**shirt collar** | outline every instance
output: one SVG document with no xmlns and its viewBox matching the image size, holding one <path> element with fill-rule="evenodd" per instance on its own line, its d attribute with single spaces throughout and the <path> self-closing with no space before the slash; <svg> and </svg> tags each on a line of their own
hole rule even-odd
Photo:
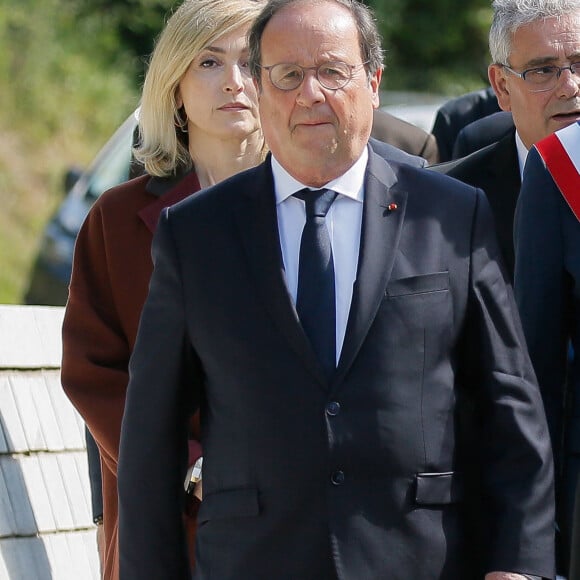
<svg viewBox="0 0 580 580">
<path fill-rule="evenodd" d="M 365 174 L 368 158 L 368 151 L 366 146 L 359 159 L 342 175 L 322 186 L 354 200 L 362 202 L 363 196 L 363 187 Z M 276 159 L 272 154 L 271 161 L 276 201 L 276 204 L 280 204 L 296 192 L 307 187 L 289 174 Z"/>
<path fill-rule="evenodd" d="M 518 157 L 520 178 L 523 178 L 523 174 L 524 168 L 528 153 L 528 150 L 524 144 L 516 129 L 515 137 L 517 153 Z"/>
</svg>

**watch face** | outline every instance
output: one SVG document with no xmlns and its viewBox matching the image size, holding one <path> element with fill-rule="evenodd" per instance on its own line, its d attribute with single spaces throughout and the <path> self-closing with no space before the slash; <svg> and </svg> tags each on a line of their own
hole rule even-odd
<svg viewBox="0 0 580 580">
<path fill-rule="evenodd" d="M 192 471 L 190 481 L 194 483 L 196 483 L 202 479 L 202 473 L 203 457 L 200 457 L 195 463 Z"/>
<path fill-rule="evenodd" d="M 187 494 L 190 495 L 196 494 L 196 485 L 201 481 L 202 477 L 202 473 L 203 457 L 199 457 L 193 465 L 188 470 L 184 484 L 184 487 Z"/>
</svg>

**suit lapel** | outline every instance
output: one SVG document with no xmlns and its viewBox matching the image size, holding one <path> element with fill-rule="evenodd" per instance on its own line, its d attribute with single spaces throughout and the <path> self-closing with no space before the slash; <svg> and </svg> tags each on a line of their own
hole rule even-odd
<svg viewBox="0 0 580 580">
<path fill-rule="evenodd" d="M 500 140 L 487 160 L 488 174 L 486 179 L 477 185 L 483 189 L 490 204 L 495 220 L 496 231 L 507 269 L 512 280 L 515 258 L 513 247 L 513 224 L 521 183 L 518 157 L 514 131 Z"/>
<path fill-rule="evenodd" d="M 503 184 L 504 189 L 511 191 L 519 191 L 521 184 L 517 151 L 517 147 L 515 139 L 515 131 L 499 140 L 495 153 L 494 158 L 490 164 L 490 169 L 496 176 L 497 181 Z"/>
<path fill-rule="evenodd" d="M 323 370 L 314 353 L 300 324 L 295 307 L 286 285 L 280 245 L 273 181 L 269 159 L 256 170 L 256 179 L 252 181 L 252 189 L 243 192 L 235 209 L 236 218 L 249 269 L 255 282 L 257 290 L 265 307 L 291 346 L 322 385 L 326 388 L 327 382 Z"/>
<path fill-rule="evenodd" d="M 392 270 L 399 241 L 407 203 L 407 193 L 403 188 L 391 166 L 369 149 L 369 161 L 365 181 L 365 192 L 359 261 L 345 338 L 335 378 L 335 384 L 341 381 L 352 364 L 369 331 L 385 293 L 386 287 Z"/>
</svg>

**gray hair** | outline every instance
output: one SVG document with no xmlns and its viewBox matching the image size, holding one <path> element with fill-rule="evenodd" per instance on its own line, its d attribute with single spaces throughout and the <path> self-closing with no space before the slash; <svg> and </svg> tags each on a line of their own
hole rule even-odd
<svg viewBox="0 0 580 580">
<path fill-rule="evenodd" d="M 375 16 L 371 10 L 361 2 L 357 0 L 314 0 L 320 3 L 333 2 L 347 8 L 352 15 L 358 30 L 360 51 L 362 59 L 366 64 L 367 77 L 371 78 L 378 70 L 382 70 L 384 54 L 382 47 L 381 37 L 377 27 Z M 249 34 L 249 65 L 252 76 L 261 88 L 261 75 L 260 66 L 262 62 L 261 47 L 261 41 L 264 30 L 273 16 L 283 8 L 293 3 L 308 0 L 269 0 L 264 8 L 251 27 Z"/>
<path fill-rule="evenodd" d="M 579 0 L 494 0 L 492 4 L 493 10 L 493 18 L 489 34 L 489 46 L 492 62 L 496 64 L 509 64 L 509 60 L 512 50 L 512 41 L 514 33 L 521 27 L 543 19 L 555 17 L 559 18 L 567 16 L 575 12 L 580 12 L 580 5 Z"/>
</svg>

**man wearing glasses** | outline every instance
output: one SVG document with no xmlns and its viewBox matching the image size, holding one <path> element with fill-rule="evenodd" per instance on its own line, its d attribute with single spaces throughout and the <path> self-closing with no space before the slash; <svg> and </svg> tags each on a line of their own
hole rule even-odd
<svg viewBox="0 0 580 580">
<path fill-rule="evenodd" d="M 572 0 L 494 0 L 495 17 L 490 34 L 493 64 L 489 67 L 489 77 L 503 110 L 512 111 L 515 127 L 515 142 L 517 150 L 519 175 L 522 174 L 528 151 L 535 143 L 557 131 L 580 120 L 580 1 Z M 530 351 L 544 399 L 555 459 L 556 493 L 558 532 L 557 537 L 558 567 L 563 573 L 568 569 L 570 533 L 574 488 L 579 468 L 569 469 L 573 465 L 577 466 L 580 449 L 580 423 L 577 415 L 569 412 L 574 397 L 554 399 L 555 392 L 566 393 L 561 385 L 556 392 L 547 379 L 552 371 L 545 370 L 560 368 L 559 356 L 551 360 L 548 367 L 544 364 L 545 351 L 541 352 L 534 347 Z M 527 338 L 531 339 L 528 330 L 534 323 L 528 319 L 528 311 L 522 311 L 522 321 Z M 540 286 L 554 281 L 526 278 L 526 284 Z"/>
<path fill-rule="evenodd" d="M 195 579 L 233 580 L 510 580 L 553 575 L 553 469 L 546 421 L 509 286 L 500 267 L 491 214 L 482 191 L 401 160 L 400 150 L 379 157 L 368 144 L 383 70 L 383 53 L 373 16 L 363 3 L 350 0 L 269 0 L 249 34 L 249 66 L 259 94 L 261 124 L 271 154 L 264 163 L 162 212 L 153 247 L 155 267 L 131 364 L 119 466 L 121 580 L 187 579 L 188 573 L 179 502 L 185 460 L 187 417 L 199 407 L 203 434 L 203 498 L 198 517 Z M 476 501 L 483 501 L 483 536 L 477 537 L 464 512 Z"/>
<path fill-rule="evenodd" d="M 534 143 L 580 118 L 580 3 L 576 0 L 494 0 L 493 5 L 493 19 L 489 35 L 489 46 L 492 62 L 488 70 L 489 80 L 497 96 L 501 109 L 512 113 L 514 127 L 494 143 L 464 158 L 435 166 L 436 170 L 483 189 L 490 203 L 496 224 L 500 245 L 509 276 L 513 277 L 514 261 L 513 238 L 513 219 L 521 185 L 521 178 L 528 151 Z M 498 114 L 478 121 L 472 125 L 480 135 L 498 124 Z"/>
<path fill-rule="evenodd" d="M 512 112 L 516 129 L 516 139 L 520 167 L 523 168 L 527 152 L 533 144 L 557 130 L 563 128 L 580 119 L 580 4 L 573 0 L 494 0 L 495 15 L 490 34 L 490 45 L 493 63 L 489 68 L 489 78 L 503 110 Z"/>
</svg>

